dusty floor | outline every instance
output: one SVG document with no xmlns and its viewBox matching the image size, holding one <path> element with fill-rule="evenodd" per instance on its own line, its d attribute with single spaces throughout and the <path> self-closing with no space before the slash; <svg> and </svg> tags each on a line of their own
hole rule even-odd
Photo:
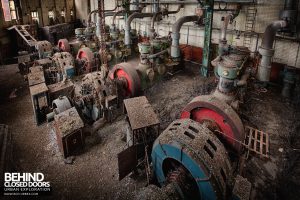
<svg viewBox="0 0 300 200">
<path fill-rule="evenodd" d="M 81 155 L 76 157 L 72 165 L 65 164 L 57 147 L 54 134 L 49 132 L 49 127 L 45 124 L 38 127 L 34 124 L 32 107 L 27 84 L 19 73 L 16 64 L 0 68 L 0 123 L 8 124 L 13 134 L 15 171 L 22 172 L 43 172 L 47 181 L 51 182 L 53 194 L 49 199 L 131 199 L 137 190 L 146 184 L 144 177 L 132 178 L 128 177 L 119 182 L 117 172 L 117 154 L 127 145 L 121 140 L 125 127 L 124 117 L 119 117 L 114 123 L 103 128 L 97 134 L 87 138 L 85 152 Z M 271 141 L 271 160 L 262 160 L 256 157 L 251 157 L 247 160 L 244 174 L 253 184 L 252 199 L 299 199 L 298 195 L 300 171 L 300 163 L 299 154 L 300 142 L 294 142 L 299 139 L 300 129 L 300 108 L 282 99 L 278 88 L 272 88 L 264 93 L 252 85 L 249 89 L 245 103 L 241 110 L 244 122 L 249 125 L 270 133 Z M 214 87 L 213 79 L 206 80 L 198 76 L 198 67 L 191 70 L 185 70 L 168 79 L 162 81 L 144 93 L 160 117 L 162 131 L 172 121 L 179 117 L 181 109 L 192 99 L 197 95 L 209 93 Z M 9 99 L 10 93 L 16 89 L 16 97 Z M 279 152 L 279 148 L 283 148 L 283 153 Z"/>
</svg>

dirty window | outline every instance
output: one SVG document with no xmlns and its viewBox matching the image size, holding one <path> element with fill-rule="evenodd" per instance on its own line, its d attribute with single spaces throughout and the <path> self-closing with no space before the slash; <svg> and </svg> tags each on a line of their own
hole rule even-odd
<svg viewBox="0 0 300 200">
<path fill-rule="evenodd" d="M 54 19 L 54 12 L 53 11 L 49 11 L 48 14 L 49 20 L 50 18 Z"/>
<path fill-rule="evenodd" d="M 9 3 L 10 11 L 11 15 L 11 19 L 14 20 L 18 19 L 17 18 L 15 4 L 13 0 L 10 0 Z"/>
<path fill-rule="evenodd" d="M 1 0 L 3 12 L 5 21 L 11 21 L 12 19 L 10 10 L 9 1 L 7 0 Z"/>
<path fill-rule="evenodd" d="M 39 21 L 38 12 L 36 11 L 32 11 L 31 13 L 32 21 L 34 21 L 38 23 L 39 23 Z"/>
</svg>

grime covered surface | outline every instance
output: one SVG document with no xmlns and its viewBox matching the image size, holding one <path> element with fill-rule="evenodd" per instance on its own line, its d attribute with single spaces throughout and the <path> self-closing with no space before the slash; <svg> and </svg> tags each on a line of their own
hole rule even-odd
<svg viewBox="0 0 300 200">
<path fill-rule="evenodd" d="M 126 126 L 124 116 L 120 116 L 114 123 L 110 124 L 99 130 L 97 134 L 87 137 L 85 151 L 80 155 L 75 157 L 74 163 L 70 165 L 65 164 L 57 145 L 55 135 L 46 124 L 37 127 L 34 122 L 32 107 L 29 93 L 28 84 L 18 72 L 17 64 L 0 68 L 0 123 L 8 124 L 13 134 L 14 172 L 42 172 L 45 176 L 45 181 L 50 181 L 53 193 L 46 199 L 132 199 L 136 192 L 147 184 L 145 175 L 128 177 L 118 182 L 117 154 L 125 148 L 126 144 L 122 139 L 126 130 Z M 247 160 L 243 175 L 253 184 L 251 199 L 298 199 L 300 168 L 299 152 L 300 144 L 298 137 L 300 133 L 300 108 L 283 99 L 280 95 L 280 88 L 270 87 L 266 92 L 250 84 L 244 104 L 241 109 L 241 115 L 245 124 L 270 133 L 270 159 L 262 159 L 252 156 Z M 147 89 L 144 93 L 160 119 L 162 132 L 171 122 L 180 117 L 181 110 L 195 97 L 202 94 L 209 94 L 215 86 L 214 78 L 205 79 L 199 76 L 199 66 L 188 64 L 186 69 L 159 82 L 151 88 Z"/>
</svg>

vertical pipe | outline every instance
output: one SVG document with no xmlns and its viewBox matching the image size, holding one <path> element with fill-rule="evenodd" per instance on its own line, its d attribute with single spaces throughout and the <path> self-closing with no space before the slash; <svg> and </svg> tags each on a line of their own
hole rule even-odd
<svg viewBox="0 0 300 200">
<path fill-rule="evenodd" d="M 205 11 L 205 29 L 204 44 L 203 53 L 202 66 L 200 70 L 201 74 L 205 77 L 209 76 L 208 75 L 208 70 L 210 66 L 211 48 L 211 44 L 212 28 L 213 16 L 214 0 L 208 0 L 207 2 L 206 0 Z"/>
</svg>

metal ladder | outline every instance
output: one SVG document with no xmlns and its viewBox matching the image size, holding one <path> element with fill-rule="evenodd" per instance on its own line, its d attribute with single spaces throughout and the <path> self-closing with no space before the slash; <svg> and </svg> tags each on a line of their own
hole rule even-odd
<svg viewBox="0 0 300 200">
<path fill-rule="evenodd" d="M 13 29 L 20 35 L 27 45 L 31 46 L 29 47 L 34 47 L 36 42 L 38 41 L 26 30 L 26 29 L 24 25 L 15 25 L 7 29 L 9 30 L 13 30 Z"/>
<path fill-rule="evenodd" d="M 246 15 L 245 32 L 243 45 L 249 48 L 250 48 L 252 40 L 252 33 L 254 30 L 256 17 L 257 11 L 256 5 L 256 1 L 255 0 L 252 4 L 247 7 Z"/>
</svg>

